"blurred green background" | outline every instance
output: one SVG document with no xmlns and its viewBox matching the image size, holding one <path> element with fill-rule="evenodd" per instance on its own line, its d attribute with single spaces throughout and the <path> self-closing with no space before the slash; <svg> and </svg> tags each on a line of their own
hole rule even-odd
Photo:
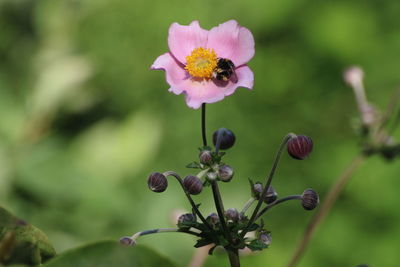
<svg viewBox="0 0 400 267">
<path fill-rule="evenodd" d="M 223 101 L 207 106 L 208 135 L 221 126 L 233 129 L 238 141 L 224 159 L 236 172 L 233 181 L 221 188 L 226 207 L 241 207 L 249 197 L 248 178 L 261 181 L 268 172 L 276 149 L 285 133 L 293 132 L 312 136 L 315 145 L 312 157 L 305 161 L 294 161 L 285 154 L 273 183 L 280 196 L 300 193 L 309 186 L 320 192 L 322 199 L 335 178 L 358 151 L 358 138 L 351 126 L 358 116 L 352 92 L 342 81 L 342 71 L 349 65 L 357 64 L 364 68 L 369 99 L 383 109 L 400 80 L 400 39 L 399 24 L 400 1 L 347 0 L 323 1 L 290 0 L 206 1 L 52 0 L 0 0 L 0 204 L 45 231 L 59 252 L 90 241 L 109 238 L 114 239 L 145 229 L 172 226 L 170 218 L 175 209 L 190 209 L 177 184 L 172 182 L 164 194 L 154 194 L 147 189 L 146 178 L 153 171 L 175 170 L 183 176 L 193 172 L 183 166 L 197 158 L 197 147 L 201 146 L 200 125 L 200 110 L 192 110 L 185 105 L 183 97 L 168 93 L 163 71 L 148 71 L 156 57 L 167 51 L 167 32 L 171 23 L 187 24 L 198 19 L 202 27 L 208 29 L 230 19 L 235 19 L 254 33 L 257 54 L 249 64 L 255 74 L 254 91 L 241 89 Z M 399 258 L 400 215 L 398 194 L 400 166 L 398 160 L 390 163 L 374 156 L 357 172 L 330 215 L 318 231 L 299 267 L 354 266 L 365 263 L 375 266 L 397 266 Z M 255 256 L 242 258 L 243 266 L 285 266 L 313 212 L 305 212 L 298 203 L 292 202 L 273 210 L 264 218 L 273 235 L 273 242 L 270 248 Z M 181 266 L 186 266 L 194 251 L 192 237 L 178 234 L 144 236 L 139 242 L 149 245 Z M 196 200 L 202 203 L 202 210 L 207 214 L 213 211 L 212 194 L 206 189 Z M 223 266 L 228 264 L 224 254 L 209 257 L 205 266 Z"/>
</svg>

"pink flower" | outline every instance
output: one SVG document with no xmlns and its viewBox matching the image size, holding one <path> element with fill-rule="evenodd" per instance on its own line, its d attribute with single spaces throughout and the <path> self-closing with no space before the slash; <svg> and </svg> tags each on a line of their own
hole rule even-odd
<svg viewBox="0 0 400 267">
<path fill-rule="evenodd" d="M 184 26 L 174 22 L 169 29 L 168 44 L 170 52 L 165 53 L 157 58 L 150 69 L 165 70 L 166 74 L 166 80 L 170 87 L 169 91 L 178 95 L 184 93 L 186 96 L 186 102 L 189 107 L 196 109 L 200 107 L 203 103 L 213 103 L 221 100 L 226 96 L 233 94 L 238 87 L 245 87 L 252 90 L 254 77 L 252 70 L 245 64 L 255 55 L 253 34 L 246 28 L 239 26 L 235 20 L 230 20 L 208 31 L 201 28 L 198 21 L 194 21 L 188 26 Z"/>
</svg>

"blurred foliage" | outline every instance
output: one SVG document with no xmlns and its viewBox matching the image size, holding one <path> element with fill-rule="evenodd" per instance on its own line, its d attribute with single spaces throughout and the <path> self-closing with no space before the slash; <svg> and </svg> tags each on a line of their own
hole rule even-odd
<svg viewBox="0 0 400 267">
<path fill-rule="evenodd" d="M 127 267 L 138 267 L 142 266 L 151 267 L 163 266 L 168 267 L 173 267 L 175 266 L 167 259 L 158 255 L 154 251 L 142 246 L 136 246 L 135 248 L 123 246 L 115 241 L 103 241 L 73 249 L 62 254 L 53 260 L 43 266 L 50 267 L 74 266 L 81 267 L 93 266 L 102 267 L 114 266 Z"/>
<path fill-rule="evenodd" d="M 357 152 L 357 137 L 351 129 L 351 120 L 358 115 L 351 90 L 344 85 L 341 77 L 343 69 L 352 63 L 364 67 L 369 99 L 384 110 L 392 91 L 399 84 L 400 54 L 399 16 L 400 4 L 398 0 L 373 1 L 367 0 L 308 1 L 304 0 L 231 1 L 209 0 L 200 1 L 56 0 L 0 0 L 0 203 L 45 231 L 59 252 L 86 242 L 107 238 L 115 240 L 122 236 L 145 229 L 173 225 L 169 218 L 175 208 L 190 209 L 178 185 L 172 183 L 165 193 L 156 195 L 147 190 L 146 179 L 149 172 L 174 170 L 183 175 L 191 173 L 184 166 L 197 158 L 197 147 L 201 146 L 200 125 L 200 111 L 187 108 L 182 97 L 170 94 L 162 72 L 148 71 L 157 56 L 167 51 L 167 29 L 172 22 L 187 24 L 196 18 L 206 30 L 233 17 L 253 32 L 256 42 L 256 54 L 250 65 L 256 75 L 254 91 L 241 89 L 223 101 L 208 106 L 208 134 L 221 126 L 235 131 L 237 142 L 224 159 L 235 168 L 235 178 L 221 188 L 226 208 L 241 207 L 250 196 L 247 179 L 262 180 L 266 174 L 281 139 L 288 132 L 310 135 L 316 145 L 312 157 L 305 161 L 296 161 L 284 156 L 273 185 L 281 196 L 299 193 L 311 186 L 323 196 L 335 178 Z M 373 266 L 394 266 L 399 249 L 400 219 L 397 194 L 399 162 L 388 163 L 378 158 L 371 158 L 358 172 L 345 191 L 330 216 L 318 231 L 300 266 L 355 266 L 363 262 Z M 243 258 L 243 266 L 283 266 L 287 261 L 312 213 L 306 213 L 296 203 L 287 203 L 264 217 L 274 239 L 269 249 L 257 255 Z M 184 266 L 188 263 L 193 252 L 194 238 L 175 234 L 145 236 L 139 240 Z M 214 211 L 210 192 L 206 191 L 196 198 L 205 214 Z M 227 263 L 226 256 L 209 257 L 205 266 L 220 266 Z"/>
<path fill-rule="evenodd" d="M 53 247 L 50 243 L 47 237 L 42 231 L 20 219 L 16 217 L 1 207 L 0 208 L 0 264 L 6 264 L 7 266 L 11 264 L 26 264 L 32 266 L 36 266 L 55 256 L 56 253 Z"/>
</svg>

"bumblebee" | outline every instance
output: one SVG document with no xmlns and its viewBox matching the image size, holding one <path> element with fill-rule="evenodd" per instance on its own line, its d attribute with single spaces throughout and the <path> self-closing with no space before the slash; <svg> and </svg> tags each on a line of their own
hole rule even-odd
<svg viewBox="0 0 400 267">
<path fill-rule="evenodd" d="M 214 68 L 213 77 L 218 80 L 226 82 L 230 80 L 234 82 L 235 84 L 238 80 L 238 79 L 235 72 L 235 66 L 231 60 L 224 58 L 218 58 L 217 65 L 215 69 Z"/>
</svg>

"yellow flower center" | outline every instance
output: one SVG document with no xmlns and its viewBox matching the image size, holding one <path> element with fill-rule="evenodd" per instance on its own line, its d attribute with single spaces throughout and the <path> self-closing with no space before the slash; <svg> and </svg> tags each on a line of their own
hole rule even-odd
<svg viewBox="0 0 400 267">
<path fill-rule="evenodd" d="M 186 64 L 185 68 L 192 77 L 200 78 L 211 79 L 214 71 L 217 65 L 217 55 L 213 49 L 207 49 L 200 47 L 194 49 L 190 55 L 186 57 Z"/>
</svg>

